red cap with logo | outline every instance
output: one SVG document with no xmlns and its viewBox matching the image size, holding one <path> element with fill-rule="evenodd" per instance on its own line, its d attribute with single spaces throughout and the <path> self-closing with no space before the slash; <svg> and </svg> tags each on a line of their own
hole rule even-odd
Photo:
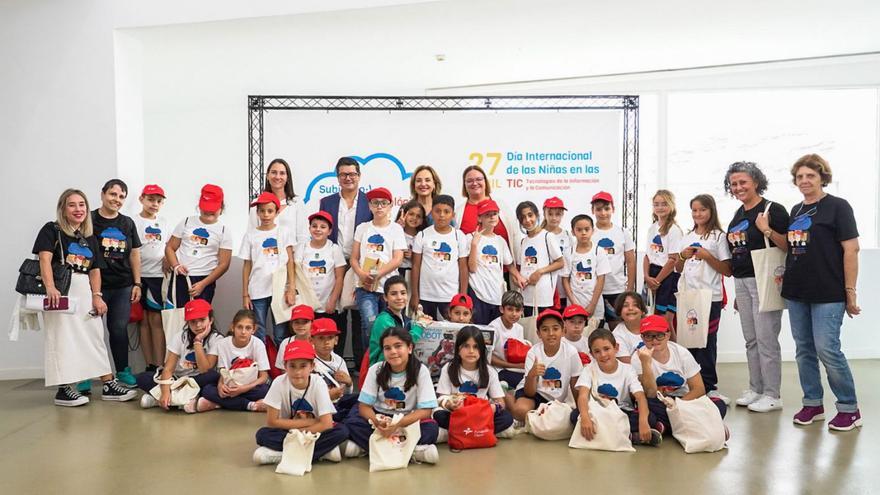
<svg viewBox="0 0 880 495">
<path fill-rule="evenodd" d="M 313 308 L 309 306 L 305 305 L 298 305 L 292 308 L 291 320 L 303 319 L 313 321 L 315 317 Z"/>
<path fill-rule="evenodd" d="M 543 204 L 543 208 L 557 208 L 567 210 L 567 209 L 564 205 L 563 201 L 558 197 L 554 196 L 546 199 Z"/>
<path fill-rule="evenodd" d="M 473 309 L 473 302 L 471 297 L 465 294 L 456 294 L 452 299 L 449 305 L 449 309 L 458 306 L 465 307 L 472 311 Z"/>
<path fill-rule="evenodd" d="M 562 323 L 563 319 L 562 315 L 558 312 L 552 309 L 546 309 L 539 314 L 536 321 L 537 326 L 540 326 L 541 322 L 548 317 L 552 317 L 557 319 Z"/>
<path fill-rule="evenodd" d="M 604 201 L 609 203 L 613 205 L 614 203 L 611 194 L 605 191 L 601 191 L 592 196 L 591 203 L 599 201 Z"/>
<path fill-rule="evenodd" d="M 271 203 L 275 204 L 276 210 L 280 208 L 280 202 L 278 198 L 274 193 L 270 192 L 263 192 L 249 205 L 252 207 L 262 204 L 266 204 Z"/>
<path fill-rule="evenodd" d="M 299 359 L 314 360 L 316 356 L 314 348 L 310 342 L 301 340 L 291 340 L 285 348 L 283 357 L 284 361 Z"/>
<path fill-rule="evenodd" d="M 564 309 L 563 314 L 564 319 L 568 319 L 577 316 L 582 316 L 588 319 L 589 315 L 585 309 L 581 305 L 573 304 L 568 306 Z"/>
<path fill-rule="evenodd" d="M 211 184 L 207 184 L 202 187 L 198 206 L 202 210 L 208 212 L 215 212 L 220 210 L 222 206 L 224 198 L 224 194 L 222 188 L 219 186 Z"/>
<path fill-rule="evenodd" d="M 211 303 L 203 299 L 193 299 L 185 304 L 184 311 L 185 320 L 188 321 L 199 319 L 207 317 L 212 309 Z"/>
<path fill-rule="evenodd" d="M 329 318 L 319 318 L 314 320 L 311 326 L 311 336 L 326 336 L 339 335 L 340 333 L 334 320 Z"/>
<path fill-rule="evenodd" d="M 389 202 L 393 201 L 393 197 L 389 189 L 382 187 L 372 189 L 365 194 L 369 202 L 375 199 L 385 199 L 389 201 Z"/>
<path fill-rule="evenodd" d="M 143 189 L 141 195 L 158 195 L 164 198 L 166 197 L 165 193 L 162 187 L 156 184 L 147 184 Z"/>
<path fill-rule="evenodd" d="M 669 326 L 667 321 L 663 316 L 657 315 L 648 315 L 641 320 L 640 325 L 640 333 L 650 333 L 648 332 L 664 333 L 669 331 Z"/>
<path fill-rule="evenodd" d="M 477 204 L 477 212 L 478 216 L 484 215 L 484 214 L 492 212 L 499 212 L 500 209 L 495 201 L 491 199 L 486 199 Z"/>
<path fill-rule="evenodd" d="M 312 220 L 318 218 L 328 222 L 332 227 L 333 223 L 333 218 L 331 214 L 325 211 L 319 211 L 314 213 L 308 217 L 308 221 L 311 223 Z"/>
</svg>

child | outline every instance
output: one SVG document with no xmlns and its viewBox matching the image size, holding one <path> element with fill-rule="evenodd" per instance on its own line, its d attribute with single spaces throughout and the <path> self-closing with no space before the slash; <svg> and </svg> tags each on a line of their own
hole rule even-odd
<svg viewBox="0 0 880 495">
<path fill-rule="evenodd" d="M 635 247 L 631 234 L 622 228 L 613 226 L 612 219 L 614 211 L 613 197 L 607 192 L 601 191 L 591 198 L 592 212 L 596 219 L 595 236 L 599 239 L 596 245 L 596 251 L 603 250 L 608 257 L 611 272 L 607 275 L 602 292 L 604 300 L 605 314 L 605 319 L 612 331 L 620 318 L 613 311 L 614 303 L 621 292 L 634 290 L 636 274 L 635 267 Z"/>
<path fill-rule="evenodd" d="M 254 336 L 257 326 L 257 317 L 252 310 L 241 309 L 234 315 L 231 326 L 231 334 L 219 341 L 215 349 L 218 357 L 217 366 L 222 375 L 218 382 L 205 385 L 197 402 L 193 412 L 204 412 L 220 408 L 242 411 L 262 412 L 266 410 L 263 400 L 270 387 L 267 383 L 270 366 L 265 346 L 262 340 Z M 249 383 L 237 383 L 223 376 L 223 370 L 231 370 L 239 360 L 256 363 L 258 372 L 256 378 Z"/>
<path fill-rule="evenodd" d="M 688 289 L 711 289 L 713 294 L 709 318 L 709 326 L 706 347 L 701 349 L 689 349 L 701 367 L 701 375 L 709 397 L 723 400 L 727 404 L 731 401 L 717 390 L 718 379 L 716 370 L 717 350 L 717 339 L 723 295 L 722 276 L 732 276 L 731 255 L 725 232 L 721 229 L 714 198 L 710 195 L 702 194 L 692 199 L 690 203 L 694 227 L 682 240 L 676 270 L 683 273 Z"/>
<path fill-rule="evenodd" d="M 398 217 L 397 221 L 403 228 L 407 248 L 404 252 L 404 257 L 398 270 L 400 275 L 407 279 L 412 266 L 412 250 L 415 236 L 422 231 L 428 226 L 427 219 L 427 213 L 423 205 L 414 199 L 403 205 L 398 212 Z"/>
<path fill-rule="evenodd" d="M 384 287 L 384 298 L 386 307 L 376 318 L 371 330 L 369 342 L 369 360 L 370 366 L 379 362 L 384 358 L 380 342 L 381 335 L 390 327 L 400 327 L 406 329 L 411 335 L 413 341 L 418 341 L 423 334 L 424 326 L 419 322 L 414 321 L 407 317 L 404 312 L 407 303 L 408 287 L 404 279 L 397 274 L 386 280 Z"/>
<path fill-rule="evenodd" d="M 215 323 L 213 310 L 209 302 L 203 299 L 195 299 L 186 303 L 184 310 L 186 325 L 179 337 L 167 343 L 167 356 L 160 374 L 160 380 L 166 381 L 184 377 L 192 377 L 201 388 L 216 382 L 220 376 L 214 368 L 218 359 L 216 347 L 221 337 Z M 141 407 L 146 409 L 159 406 L 166 410 L 170 407 L 171 394 L 170 385 L 164 384 L 160 386 L 161 394 L 158 402 L 149 392 L 157 385 L 152 372 L 144 372 L 136 376 L 138 387 L 145 392 L 140 401 Z M 194 399 L 183 407 L 186 412 L 195 412 L 196 400 Z"/>
<path fill-rule="evenodd" d="M 607 256 L 603 250 L 594 250 L 591 239 L 594 232 L 593 219 L 588 215 L 583 214 L 573 217 L 571 224 L 576 240 L 576 244 L 566 260 L 566 265 L 562 272 L 562 284 L 569 303 L 582 305 L 586 311 L 588 315 L 603 318 L 605 314 L 605 305 L 602 295 L 608 275 L 612 270 Z"/>
<path fill-rule="evenodd" d="M 286 267 L 288 282 L 284 297 L 288 306 L 295 304 L 295 274 L 293 245 L 296 239 L 290 238 L 287 230 L 279 228 L 275 221 L 280 205 L 278 198 L 271 192 L 263 192 L 250 206 L 256 206 L 260 224 L 255 229 L 251 229 L 244 235 L 238 256 L 243 262 L 242 275 L 243 307 L 252 310 L 256 313 L 258 327 L 256 333 L 258 339 L 263 340 L 268 333 L 267 329 L 273 293 L 273 274 L 280 267 Z M 275 342 L 281 341 L 286 335 L 284 323 L 274 324 L 273 338 Z"/>
<path fill-rule="evenodd" d="M 357 457 L 367 452 L 369 447 L 369 438 L 375 426 L 375 431 L 386 437 L 390 437 L 399 429 L 420 421 L 421 435 L 412 457 L 417 462 L 435 463 L 440 459 L 435 444 L 438 434 L 438 425 L 431 417 L 432 410 L 439 406 L 428 369 L 413 356 L 414 345 L 411 333 L 400 327 L 392 327 L 383 331 L 379 340 L 384 357 L 383 362 L 371 365 L 360 393 L 358 407 L 352 409 L 345 421 L 350 433 L 350 441 L 345 450 L 346 457 Z M 404 414 L 403 418 L 396 426 L 390 426 L 386 420 L 396 414 Z"/>
<path fill-rule="evenodd" d="M 336 309 L 342 290 L 344 276 L 347 265 L 341 247 L 327 239 L 333 225 L 333 218 L 328 212 L 318 211 L 308 217 L 311 239 L 300 244 L 294 250 L 294 261 L 296 270 L 301 270 L 306 275 L 317 298 L 324 305 L 317 310 L 316 318 L 331 318 L 338 322 Z M 335 351 L 341 354 L 344 350 L 344 336 L 342 337 L 343 344 Z"/>
<path fill-rule="evenodd" d="M 512 290 L 504 293 L 501 303 L 501 315 L 488 324 L 495 330 L 494 347 L 490 362 L 497 369 L 500 379 L 509 390 L 515 388 L 523 378 L 524 374 L 523 369 L 525 363 L 512 363 L 507 361 L 505 352 L 507 341 L 512 338 L 524 342 L 524 328 L 518 323 L 523 313 L 523 295 L 517 291 Z M 514 397 L 510 394 L 508 408 L 512 407 Z"/>
<path fill-rule="evenodd" d="M 373 217 L 372 221 L 362 223 L 355 228 L 350 262 L 351 268 L 358 277 L 358 286 L 355 291 L 355 295 L 361 318 L 361 342 L 369 342 L 371 330 L 379 312 L 385 308 L 380 296 L 385 282 L 393 275 L 397 274 L 397 269 L 403 258 L 403 253 L 407 248 L 402 227 L 398 224 L 390 221 L 390 211 L 393 199 L 389 190 L 381 187 L 369 190 L 366 194 Z"/>
<path fill-rule="evenodd" d="M 564 260 L 558 244 L 553 236 L 542 228 L 538 221 L 538 210 L 536 205 L 530 201 L 524 201 L 517 206 L 516 213 L 520 226 L 527 235 L 521 240 L 518 260 L 520 273 L 525 279 L 525 286 L 522 279 L 518 281 L 521 286 L 526 307 L 524 309 L 525 316 L 533 316 L 535 306 L 540 312 L 553 306 L 553 299 L 556 281 L 553 273 L 564 266 Z"/>
<path fill-rule="evenodd" d="M 333 417 L 335 422 L 340 422 L 345 418 L 349 411 L 357 403 L 357 396 L 351 392 L 353 383 L 348 371 L 345 360 L 333 351 L 340 333 L 334 320 L 329 318 L 317 318 L 312 323 L 310 340 L 317 354 L 314 361 L 315 371 L 324 381 L 328 388 L 330 396 L 337 410 Z"/>
<path fill-rule="evenodd" d="M 544 200 L 543 207 L 544 220 L 541 226 L 547 231 L 556 237 L 563 257 L 567 262 L 571 253 L 574 242 L 571 234 L 560 226 L 567 209 L 561 199 L 555 196 Z M 554 277 L 558 280 L 555 290 L 559 298 L 559 304 L 558 309 L 561 311 L 567 304 L 567 294 L 562 283 L 561 277 L 564 272 L 564 268 L 554 273 Z"/>
<path fill-rule="evenodd" d="M 573 346 L 578 352 L 582 363 L 586 364 L 590 362 L 588 355 L 590 351 L 588 344 L 587 339 L 583 337 L 584 330 L 589 316 L 585 309 L 579 305 L 575 304 L 571 304 L 566 307 L 562 314 L 564 322 L 564 342 Z"/>
<path fill-rule="evenodd" d="M 289 322 L 290 336 L 281 341 L 278 349 L 285 349 L 288 344 L 294 340 L 303 341 L 309 341 L 311 336 L 311 328 L 316 315 L 310 306 L 304 305 L 298 305 L 292 308 L 291 319 Z M 285 367 L 283 357 L 283 353 L 279 352 L 276 358 L 275 367 L 284 371 Z"/>
<path fill-rule="evenodd" d="M 433 416 L 440 428 L 438 443 L 443 443 L 448 437 L 448 431 L 451 413 L 461 406 L 464 395 L 472 395 L 482 399 L 490 400 L 494 409 L 494 432 L 505 439 L 514 437 L 513 420 L 511 413 L 504 408 L 504 392 L 501 387 L 496 370 L 489 366 L 486 346 L 482 332 L 475 326 L 465 326 L 459 330 L 455 343 L 455 353 L 452 360 L 442 368 L 437 389 L 441 409 L 434 410 Z"/>
<path fill-rule="evenodd" d="M 473 322 L 484 325 L 499 317 L 502 295 L 505 289 L 504 269 L 508 270 L 512 278 L 520 287 L 526 283 L 516 268 L 507 242 L 501 237 L 495 234 L 494 230 L 499 221 L 499 207 L 493 200 L 487 199 L 477 204 L 478 222 L 478 230 L 468 235 L 465 243 L 468 247 L 467 260 L 469 274 L 468 283 L 468 292 L 474 303 Z"/>
<path fill-rule="evenodd" d="M 213 299 L 216 282 L 229 268 L 233 245 L 232 236 L 220 219 L 225 207 L 223 190 L 218 186 L 207 183 L 202 189 L 198 205 L 200 215 L 187 217 L 176 226 L 165 248 L 165 258 L 177 276 L 176 281 L 177 300 L 173 303 L 178 307 L 182 306 L 187 300 L 197 298 L 204 299 L 210 303 Z M 191 288 L 187 286 L 185 275 L 189 275 L 192 284 Z"/>
<path fill-rule="evenodd" d="M 415 236 L 412 248 L 412 265 L 411 280 L 412 296 L 409 304 L 414 313 L 421 303 L 423 313 L 434 319 L 442 319 L 447 313 L 449 308 L 447 303 L 454 294 L 466 292 L 468 279 L 467 254 L 467 247 L 465 235 L 450 225 L 454 215 L 454 199 L 447 195 L 440 195 L 433 199 L 432 214 L 434 223 Z"/>
<path fill-rule="evenodd" d="M 450 322 L 468 324 L 472 323 L 473 307 L 473 301 L 467 294 L 455 294 L 449 304 L 448 317 Z"/>
<path fill-rule="evenodd" d="M 621 319 L 621 323 L 615 327 L 613 334 L 619 346 L 617 356 L 622 363 L 631 363 L 633 355 L 639 347 L 643 345 L 640 329 L 641 320 L 646 316 L 647 309 L 641 295 L 635 292 L 629 291 L 621 294 L 616 301 L 614 311 Z"/>
<path fill-rule="evenodd" d="M 701 377 L 700 366 L 690 353 L 683 347 L 669 340 L 669 326 L 664 317 L 657 315 L 648 315 L 641 321 L 640 332 L 645 345 L 639 348 L 637 355 L 632 361 L 633 368 L 638 376 L 646 395 L 649 409 L 664 426 L 664 431 L 672 431 L 665 405 L 657 397 L 658 391 L 669 397 L 678 397 L 684 400 L 692 400 L 705 395 L 705 388 Z M 724 418 L 727 408 L 722 401 L 713 399 L 713 403 Z"/>
<path fill-rule="evenodd" d="M 616 401 L 618 405 L 629 417 L 632 443 L 659 446 L 662 442 L 662 434 L 665 428 L 649 409 L 644 390 L 633 368 L 628 364 L 619 362 L 616 358 L 617 344 L 611 331 L 603 328 L 594 331 L 589 337 L 589 346 L 595 362 L 585 367 L 581 373 L 576 385 L 577 391 L 577 409 L 571 413 L 571 423 L 576 424 L 579 415 L 581 420 L 581 434 L 590 441 L 597 431 L 589 413 L 589 399 L 592 387 L 596 386 L 596 392 L 605 399 Z M 592 380 L 594 371 L 598 382 L 594 385 Z M 634 409 L 632 398 L 635 398 L 637 408 Z"/>
<path fill-rule="evenodd" d="M 524 422 L 528 412 L 535 409 L 541 404 L 555 400 L 565 402 L 575 393 L 574 386 L 583 367 L 574 346 L 563 344 L 563 319 L 559 313 L 551 309 L 542 312 L 537 319 L 538 337 L 542 340 L 530 349 L 526 357 L 524 369 L 525 377 L 517 387 L 515 394 L 515 403 L 512 411 L 514 418 Z"/>
<path fill-rule="evenodd" d="M 338 423 L 334 425 L 332 416 L 336 411 L 331 401 L 327 387 L 324 381 L 312 375 L 316 354 L 310 343 L 306 341 L 294 340 L 285 348 L 283 354 L 286 375 L 274 380 L 264 400 L 267 412 L 267 426 L 260 428 L 255 435 L 258 447 L 252 456 L 255 464 L 278 464 L 282 457 L 284 440 L 290 430 L 294 429 L 321 434 L 315 443 L 312 462 L 322 459 L 338 463 L 342 458 L 339 446 L 349 437 L 347 426 Z"/>
<path fill-rule="evenodd" d="M 679 276 L 674 269 L 680 243 L 684 233 L 675 221 L 676 211 L 674 195 L 670 191 L 661 189 L 656 192 L 653 198 L 653 207 L 652 218 L 654 222 L 648 230 L 647 243 L 648 249 L 643 262 L 644 279 L 647 289 L 654 292 L 654 313 L 664 315 L 671 326 L 676 311 L 675 298 Z"/>
<path fill-rule="evenodd" d="M 165 192 L 159 185 L 151 184 L 144 187 L 139 199 L 142 205 L 142 211 L 133 217 L 142 244 L 140 249 L 142 290 L 140 302 L 144 310 L 144 316 L 139 325 L 140 341 L 148 372 L 154 372 L 163 363 L 166 345 L 160 310 L 165 309 L 161 294 L 161 289 L 164 273 L 163 266 L 165 246 L 170 232 L 170 228 L 165 218 L 157 216 L 165 201 Z"/>
</svg>

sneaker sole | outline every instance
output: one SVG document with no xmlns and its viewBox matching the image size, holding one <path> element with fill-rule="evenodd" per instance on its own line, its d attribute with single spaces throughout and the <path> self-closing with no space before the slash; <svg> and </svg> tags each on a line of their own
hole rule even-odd
<svg viewBox="0 0 880 495">
<path fill-rule="evenodd" d="M 136 394 L 130 394 L 132 395 L 112 396 L 106 396 L 102 395 L 101 399 L 105 401 L 109 401 L 124 402 L 132 400 L 136 398 Z"/>
<path fill-rule="evenodd" d="M 842 432 L 846 431 L 850 431 L 856 428 L 862 427 L 862 421 L 863 420 L 859 419 L 854 422 L 848 427 L 838 427 L 834 425 L 828 424 L 829 430 Z"/>
<path fill-rule="evenodd" d="M 814 416 L 809 422 L 804 422 L 797 419 L 793 419 L 793 423 L 798 425 L 805 426 L 812 424 L 814 422 L 818 421 L 822 421 L 826 420 L 824 414 Z"/>
<path fill-rule="evenodd" d="M 79 402 L 71 401 L 64 401 L 55 399 L 53 404 L 57 406 L 68 407 L 76 407 L 88 404 L 89 402 L 88 400 Z"/>
</svg>

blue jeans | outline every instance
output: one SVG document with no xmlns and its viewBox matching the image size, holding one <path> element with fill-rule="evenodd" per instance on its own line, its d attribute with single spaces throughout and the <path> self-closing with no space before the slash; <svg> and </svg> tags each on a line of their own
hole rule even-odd
<svg viewBox="0 0 880 495">
<path fill-rule="evenodd" d="M 107 306 L 106 323 L 108 329 L 111 352 L 117 373 L 122 371 L 129 366 L 129 349 L 128 324 L 130 319 L 132 286 L 114 289 L 102 289 L 102 298 Z"/>
<path fill-rule="evenodd" d="M 262 341 L 265 341 L 266 330 L 269 320 L 269 315 L 272 314 L 271 306 L 272 298 L 267 296 L 267 298 L 255 299 L 250 300 L 257 317 L 257 329 L 255 333 L 256 337 Z M 288 336 L 288 330 L 287 323 L 275 324 L 273 328 L 273 339 L 275 343 L 280 345 L 281 341 Z M 271 319 L 274 321 L 274 317 Z"/>
<path fill-rule="evenodd" d="M 360 313 L 361 331 L 361 341 L 364 349 L 368 349 L 372 327 L 379 313 L 384 310 L 386 305 L 381 293 L 367 291 L 361 288 L 356 288 L 355 293 L 356 303 Z"/>
<path fill-rule="evenodd" d="M 858 410 L 854 381 L 847 361 L 841 349 L 840 340 L 840 331 L 845 310 L 845 303 L 807 303 L 786 299 L 786 306 L 789 312 L 792 335 L 796 345 L 796 358 L 801 386 L 804 394 L 803 406 L 822 406 L 824 392 L 820 376 L 819 361 L 824 365 L 830 387 L 837 399 L 836 406 L 839 412 L 850 413 Z"/>
</svg>

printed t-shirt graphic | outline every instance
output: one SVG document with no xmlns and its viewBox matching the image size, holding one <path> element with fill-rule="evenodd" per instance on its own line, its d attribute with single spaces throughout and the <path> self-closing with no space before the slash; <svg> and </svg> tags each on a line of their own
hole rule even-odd
<svg viewBox="0 0 880 495">
<path fill-rule="evenodd" d="M 70 242 L 67 249 L 66 260 L 67 264 L 73 267 L 76 272 L 87 273 L 94 257 L 94 254 L 88 246 L 83 246 L 76 242 Z"/>
<path fill-rule="evenodd" d="M 597 247 L 604 249 L 607 255 L 611 255 L 615 254 L 615 245 L 613 240 L 609 238 L 603 238 L 597 242 Z"/>
<path fill-rule="evenodd" d="M 561 373 L 557 368 L 551 366 L 546 369 L 544 374 L 542 378 L 541 384 L 543 388 L 553 390 L 557 390 L 562 388 Z"/>
<path fill-rule="evenodd" d="M 657 253 L 664 253 L 664 248 L 660 234 L 654 236 L 651 242 L 650 248 L 652 252 Z"/>
<path fill-rule="evenodd" d="M 125 253 L 127 249 L 127 236 L 116 227 L 109 227 L 100 233 L 101 247 L 104 252 L 105 258 L 117 259 L 121 259 L 125 257 Z"/>
<path fill-rule="evenodd" d="M 277 258 L 279 253 L 278 246 L 278 242 L 276 238 L 269 237 L 264 240 L 262 244 L 262 251 L 264 255 L 270 258 Z"/>
<path fill-rule="evenodd" d="M 669 395 L 681 388 L 685 383 L 685 379 L 680 375 L 671 371 L 667 371 L 656 377 L 656 382 L 658 391 L 664 394 Z"/>
<path fill-rule="evenodd" d="M 748 231 L 750 224 L 748 219 L 744 219 L 728 231 L 728 240 L 733 248 L 733 254 L 737 255 L 741 255 L 748 251 Z"/>
<path fill-rule="evenodd" d="M 610 383 L 604 383 L 597 388 L 597 393 L 601 396 L 606 399 L 613 400 L 618 400 L 619 394 L 618 390 Z"/>
<path fill-rule="evenodd" d="M 592 271 L 592 266 L 584 266 L 583 262 L 579 261 L 576 265 L 576 277 L 579 281 L 592 280 L 593 276 Z M 586 259 L 587 265 L 592 265 L 592 259 Z"/>
<path fill-rule="evenodd" d="M 370 236 L 367 240 L 367 249 L 372 252 L 380 252 L 384 251 L 384 244 L 385 240 L 383 236 L 377 233 Z"/>
<path fill-rule="evenodd" d="M 446 262 L 451 261 L 451 256 L 452 248 L 448 243 L 444 242 L 440 242 L 438 247 L 436 240 L 432 244 L 433 252 L 432 254 L 435 259 L 442 262 Z"/>
<path fill-rule="evenodd" d="M 800 255 L 806 253 L 808 247 L 810 234 L 810 229 L 812 225 L 812 220 L 810 214 L 803 214 L 794 218 L 788 229 L 787 237 L 791 254 L 796 255 Z"/>
<path fill-rule="evenodd" d="M 496 247 L 492 245 L 485 245 L 481 252 L 481 257 L 486 264 L 498 264 L 498 251 Z"/>
<path fill-rule="evenodd" d="M 162 230 L 157 226 L 150 225 L 145 228 L 145 242 L 151 243 L 158 242 L 162 242 Z"/>
<path fill-rule="evenodd" d="M 393 410 L 403 409 L 407 408 L 405 403 L 406 397 L 403 391 L 397 387 L 390 387 L 384 394 L 385 403 L 386 407 Z"/>
<path fill-rule="evenodd" d="M 199 252 L 198 246 L 206 246 L 210 237 L 210 233 L 207 229 L 203 228 L 197 228 L 192 231 L 191 239 L 196 246 L 193 250 L 192 255 L 194 256 L 198 256 Z"/>
<path fill-rule="evenodd" d="M 314 413 L 314 408 L 303 396 L 293 401 L 291 405 L 291 410 L 295 412 L 293 419 L 311 419 L 316 417 Z"/>
</svg>

